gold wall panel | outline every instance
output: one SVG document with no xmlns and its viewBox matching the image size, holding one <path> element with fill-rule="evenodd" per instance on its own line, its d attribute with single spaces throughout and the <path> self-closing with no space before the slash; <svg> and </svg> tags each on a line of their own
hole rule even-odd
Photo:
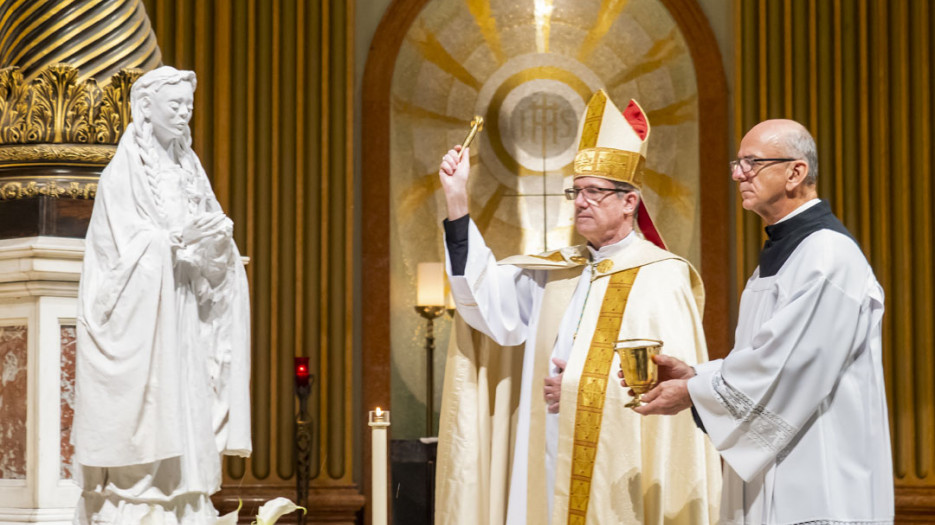
<svg viewBox="0 0 935 525">
<path fill-rule="evenodd" d="M 471 214 L 496 256 L 537 252 L 579 242 L 573 235 L 573 206 L 562 196 L 562 189 L 571 185 L 578 121 L 592 92 L 604 87 L 620 108 L 634 97 L 647 113 L 652 127 L 642 192 L 671 250 L 701 266 L 701 189 L 698 85 L 695 62 L 684 35 L 665 2 L 657 0 L 606 1 L 594 0 L 436 0 L 427 2 L 408 29 L 395 62 L 390 109 L 390 302 L 394 427 L 394 437 L 415 438 L 426 428 L 422 409 L 429 394 L 440 407 L 441 381 L 437 381 L 431 394 L 425 392 L 424 321 L 414 312 L 417 263 L 424 261 L 445 261 L 439 225 L 447 213 L 437 176 L 440 158 L 453 144 L 461 143 L 475 114 L 483 115 L 486 125 L 471 149 L 472 175 L 470 190 Z M 451 322 L 445 317 L 435 323 L 436 348 L 446 349 Z M 442 378 L 445 352 L 435 354 L 435 378 Z"/>
<path fill-rule="evenodd" d="M 309 356 L 315 382 L 309 404 L 315 427 L 312 489 L 354 486 L 353 435 L 361 429 L 352 395 L 352 255 L 353 217 L 351 156 L 353 72 L 353 2 L 288 0 L 144 0 L 167 65 L 196 71 L 199 80 L 192 124 L 194 149 L 200 156 L 221 203 L 235 223 L 235 240 L 250 262 L 247 269 L 251 284 L 253 321 L 253 367 L 252 390 L 254 455 L 248 460 L 227 459 L 224 488 L 279 487 L 287 496 L 294 488 L 293 427 L 294 415 L 293 356 Z"/>
<path fill-rule="evenodd" d="M 60 149 L 67 149 L 64 144 L 106 144 L 115 146 L 130 120 L 129 93 L 132 84 L 144 71 L 137 69 L 123 69 L 107 79 L 103 90 L 93 78 L 79 82 L 80 70 L 68 64 L 53 64 L 39 71 L 28 85 L 18 65 L 0 70 L 0 150 L 7 144 L 57 144 Z M 86 151 L 74 152 L 71 159 L 59 159 L 54 156 L 47 160 L 84 161 L 104 166 L 109 161 L 110 155 L 101 163 L 101 158 L 91 155 L 83 159 L 89 147 Z M 24 155 L 20 160 L 27 163 L 38 160 Z M 11 164 L 0 157 L 0 165 L 7 166 Z"/>
<path fill-rule="evenodd" d="M 735 135 L 737 142 L 754 123 L 767 118 L 793 118 L 805 124 L 815 136 L 819 150 L 819 195 L 830 202 L 833 209 L 860 243 L 887 294 L 887 313 L 884 319 L 884 359 L 893 443 L 898 515 L 909 521 L 912 514 L 935 510 L 935 365 L 932 354 L 935 307 L 933 252 L 933 190 L 932 151 L 935 123 L 932 76 L 935 71 L 935 6 L 928 0 L 760 0 L 735 2 Z M 736 286 L 739 291 L 755 266 L 764 235 L 760 219 L 735 205 L 737 246 Z"/>
</svg>

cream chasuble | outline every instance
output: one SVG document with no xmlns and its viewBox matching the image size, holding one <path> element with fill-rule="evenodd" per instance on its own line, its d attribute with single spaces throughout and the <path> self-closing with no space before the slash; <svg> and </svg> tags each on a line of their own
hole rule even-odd
<svg viewBox="0 0 935 525">
<path fill-rule="evenodd" d="M 707 359 L 700 315 L 704 295 L 699 277 L 685 261 L 638 238 L 606 260 L 585 270 L 589 256 L 585 247 L 572 247 L 538 256 L 510 257 L 497 265 L 472 222 L 466 275 L 450 277 L 461 321 L 457 323 L 449 350 L 441 413 L 436 484 L 436 524 L 607 523 L 714 523 L 720 491 L 719 457 L 688 415 L 642 418 L 623 406 L 630 398 L 617 377 L 619 362 L 612 350 L 612 339 L 649 338 L 664 340 L 664 352 L 694 364 Z M 554 468 L 546 460 L 548 416 L 542 393 L 563 320 L 572 313 L 577 328 L 563 379 Z M 591 277 L 582 311 L 566 313 L 583 271 Z M 600 324 L 614 327 L 602 344 L 594 345 Z M 594 396 L 595 384 L 604 392 Z"/>
</svg>

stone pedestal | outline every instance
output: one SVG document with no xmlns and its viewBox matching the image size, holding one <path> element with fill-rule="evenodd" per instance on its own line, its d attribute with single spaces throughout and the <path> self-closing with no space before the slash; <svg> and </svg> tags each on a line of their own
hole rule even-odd
<svg viewBox="0 0 935 525">
<path fill-rule="evenodd" d="M 84 239 L 40 236 L 0 240 L 0 525 L 18 523 L 70 524 L 80 490 L 72 480 L 70 432 L 73 415 L 76 299 L 84 249 Z"/>
</svg>

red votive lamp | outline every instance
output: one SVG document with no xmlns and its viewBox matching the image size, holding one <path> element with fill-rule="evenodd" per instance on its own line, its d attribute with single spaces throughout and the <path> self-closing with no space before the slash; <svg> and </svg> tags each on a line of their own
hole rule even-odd
<svg viewBox="0 0 935 525">
<path fill-rule="evenodd" d="M 294 360 L 295 376 L 296 386 L 299 387 L 308 386 L 310 377 L 309 361 L 309 357 L 295 357 Z"/>
</svg>

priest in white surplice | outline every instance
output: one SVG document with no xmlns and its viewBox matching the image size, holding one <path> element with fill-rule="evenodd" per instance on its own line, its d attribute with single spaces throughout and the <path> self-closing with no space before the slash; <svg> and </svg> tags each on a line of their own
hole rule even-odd
<svg viewBox="0 0 935 525">
<path fill-rule="evenodd" d="M 601 90 L 592 97 L 580 125 L 573 186 L 565 195 L 574 200 L 576 229 L 589 243 L 533 256 L 516 256 L 497 262 L 467 212 L 468 150 L 459 160 L 457 148 L 447 153 L 439 171 L 449 212 L 445 225 L 449 277 L 459 315 L 471 326 L 457 323 L 447 360 L 439 436 L 435 524 L 596 524 L 600 523 L 697 524 L 715 523 L 720 482 L 717 454 L 687 414 L 676 418 L 642 419 L 625 407 L 631 396 L 615 382 L 619 363 L 612 344 L 625 337 L 659 339 L 682 359 L 696 364 L 707 359 L 701 320 L 703 289 L 699 276 L 687 262 L 640 236 L 634 229 L 635 220 L 646 237 L 662 244 L 638 193 L 650 126 L 643 112 L 633 100 L 622 114 Z"/>
<path fill-rule="evenodd" d="M 218 517 L 208 496 L 221 488 L 221 454 L 247 456 L 251 452 L 249 389 L 249 300 L 246 275 L 232 236 L 232 222 L 223 214 L 192 146 L 189 129 L 195 85 L 195 73 L 165 66 L 144 74 L 133 85 L 130 98 L 133 121 L 122 136 L 114 157 L 102 173 L 86 240 L 86 250 L 79 290 L 77 324 L 76 407 L 73 434 L 78 481 L 83 490 L 75 518 L 75 524 L 135 524 L 140 523 L 214 525 Z"/>
<path fill-rule="evenodd" d="M 894 512 L 891 452 L 882 363 L 881 322 L 884 310 L 884 294 L 857 243 L 816 193 L 817 155 L 814 141 L 804 126 L 789 120 L 770 120 L 755 126 L 744 138 L 731 169 L 743 206 L 764 218 L 768 238 L 760 254 L 760 262 L 742 293 L 734 348 L 726 358 L 690 367 L 673 359 L 659 358 L 660 372 L 671 378 L 643 397 L 650 403 L 634 410 L 644 414 L 674 414 L 691 407 L 725 461 L 721 524 L 892 524 Z"/>
</svg>

